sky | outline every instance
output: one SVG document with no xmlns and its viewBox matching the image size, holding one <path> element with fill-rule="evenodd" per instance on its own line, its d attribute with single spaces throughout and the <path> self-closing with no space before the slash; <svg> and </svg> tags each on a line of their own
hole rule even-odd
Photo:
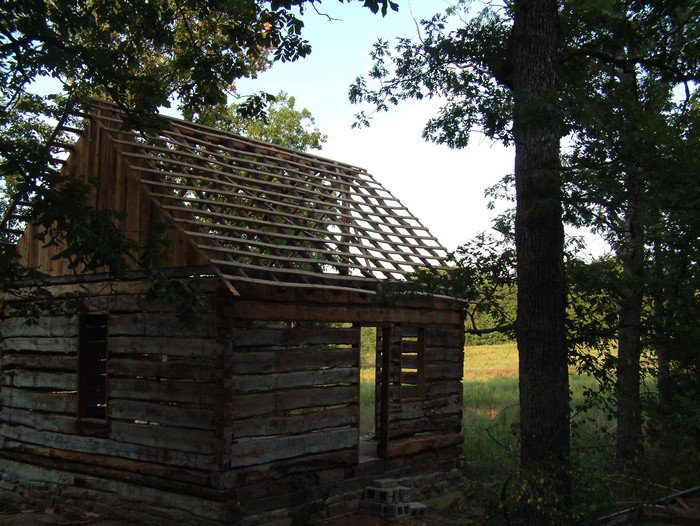
<svg viewBox="0 0 700 526">
<path fill-rule="evenodd" d="M 332 21 L 308 8 L 303 17 L 305 25 L 303 35 L 314 48 L 308 57 L 291 63 L 278 63 L 255 79 L 240 81 L 236 88 L 241 95 L 264 91 L 275 94 L 282 90 L 295 97 L 297 109 L 306 108 L 312 112 L 318 128 L 329 137 L 319 155 L 365 168 L 397 197 L 450 251 L 467 241 L 477 233 L 490 228 L 494 212 L 488 210 L 484 190 L 513 170 L 513 151 L 474 135 L 472 143 L 467 149 L 456 151 L 424 141 L 421 137 L 423 126 L 440 107 L 439 101 L 406 102 L 374 117 L 370 128 L 351 129 L 355 115 L 361 108 L 348 102 L 348 88 L 358 75 L 366 74 L 372 64 L 369 55 L 373 43 L 379 38 L 392 41 L 396 36 L 417 36 L 416 24 L 410 12 L 418 19 L 427 18 L 447 7 L 447 2 L 440 0 L 401 0 L 399 13 L 390 11 L 385 18 L 356 3 L 344 4 L 330 0 L 322 4 L 321 11 L 333 17 Z"/>
</svg>

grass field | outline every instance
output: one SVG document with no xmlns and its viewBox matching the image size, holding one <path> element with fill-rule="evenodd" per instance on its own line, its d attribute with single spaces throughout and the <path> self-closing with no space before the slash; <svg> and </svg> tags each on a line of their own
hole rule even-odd
<svg viewBox="0 0 700 526">
<path fill-rule="evenodd" d="M 465 437 L 464 446 L 464 457 L 472 463 L 475 474 L 486 475 L 495 471 L 502 472 L 514 466 L 517 459 L 516 438 L 512 428 L 518 420 L 518 357 L 515 343 L 466 347 L 463 382 L 464 400 L 463 433 Z M 366 433 L 372 430 L 374 423 L 374 370 L 369 359 L 364 359 L 361 375 L 361 432 Z M 583 387 L 592 384 L 592 380 L 571 372 L 569 380 L 574 404 L 581 400 Z"/>
</svg>

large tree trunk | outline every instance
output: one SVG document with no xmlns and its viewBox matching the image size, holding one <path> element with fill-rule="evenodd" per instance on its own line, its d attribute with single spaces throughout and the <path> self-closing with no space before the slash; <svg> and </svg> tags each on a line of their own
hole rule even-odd
<svg viewBox="0 0 700 526">
<path fill-rule="evenodd" d="M 551 524 L 553 515 L 564 516 L 571 501 L 568 475 L 569 439 L 569 403 L 566 338 L 565 333 L 565 277 L 563 261 L 564 233 L 562 218 L 562 195 L 559 151 L 560 127 L 558 119 L 551 110 L 557 87 L 557 59 L 559 40 L 557 0 L 515 0 L 511 46 L 512 82 L 515 104 L 514 118 L 516 205 L 515 233 L 516 237 L 518 296 L 516 332 L 519 354 L 521 425 L 521 467 L 526 475 L 534 475 L 530 480 L 544 480 L 557 497 L 563 497 L 560 503 L 547 502 L 541 511 L 533 505 L 522 507 L 520 517 L 521 524 Z"/>
<path fill-rule="evenodd" d="M 626 231 L 622 246 L 618 255 L 622 264 L 623 282 L 619 321 L 617 381 L 617 433 L 616 448 L 618 459 L 630 459 L 638 453 L 641 447 L 640 359 L 642 350 L 641 333 L 641 317 L 643 304 L 645 227 L 640 201 L 641 194 L 643 190 L 633 174 L 628 174 L 628 209 L 626 213 Z"/>
</svg>

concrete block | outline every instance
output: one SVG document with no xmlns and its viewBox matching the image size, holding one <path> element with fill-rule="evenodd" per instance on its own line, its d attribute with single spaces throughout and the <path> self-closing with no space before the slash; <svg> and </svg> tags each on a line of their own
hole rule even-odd
<svg viewBox="0 0 700 526">
<path fill-rule="evenodd" d="M 412 502 L 409 504 L 410 512 L 410 516 L 425 516 L 427 513 L 427 506 L 419 502 Z"/>
<path fill-rule="evenodd" d="M 384 505 L 383 516 L 386 518 L 397 518 L 405 516 L 410 515 L 410 504 L 406 503 L 399 503 L 395 504 L 390 504 Z"/>
<path fill-rule="evenodd" d="M 389 478 L 386 478 L 382 479 L 377 479 L 373 481 L 372 486 L 376 488 L 391 488 L 396 487 L 397 483 L 396 479 Z"/>
<path fill-rule="evenodd" d="M 368 487 L 365 491 L 365 499 L 371 501 L 383 503 L 385 504 L 394 502 L 394 489 L 389 489 L 373 487 Z"/>
<path fill-rule="evenodd" d="M 393 491 L 394 491 L 394 502 L 399 502 L 406 503 L 411 502 L 411 488 L 404 486 L 396 486 Z"/>
</svg>

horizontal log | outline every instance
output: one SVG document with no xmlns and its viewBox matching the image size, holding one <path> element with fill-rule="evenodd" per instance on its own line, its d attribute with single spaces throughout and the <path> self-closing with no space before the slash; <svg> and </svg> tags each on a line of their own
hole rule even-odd
<svg viewBox="0 0 700 526">
<path fill-rule="evenodd" d="M 7 338 L 12 337 L 21 337 L 25 338 L 32 337 L 72 337 L 77 336 L 78 328 L 77 316 L 68 317 L 64 316 L 40 316 L 36 323 L 31 324 L 27 324 L 24 318 L 16 317 L 0 320 L 0 334 Z"/>
<path fill-rule="evenodd" d="M 216 389 L 213 383 L 165 381 L 143 378 L 109 378 L 109 393 L 111 397 L 116 398 L 172 403 L 181 403 L 204 406 L 213 406 L 216 402 Z"/>
<path fill-rule="evenodd" d="M 426 397 L 429 399 L 442 398 L 456 395 L 460 395 L 463 389 L 462 381 L 450 380 L 448 381 L 432 381 L 426 383 Z"/>
<path fill-rule="evenodd" d="M 130 400 L 110 399 L 107 410 L 109 418 L 132 421 L 137 420 L 167 424 L 175 423 L 184 428 L 211 430 L 216 428 L 215 414 L 212 410 L 194 409 L 172 405 Z"/>
<path fill-rule="evenodd" d="M 393 404 L 390 413 L 390 419 L 395 420 L 400 420 L 422 418 L 428 416 L 455 413 L 461 411 L 461 406 L 459 402 L 459 396 L 451 396 L 433 400 L 402 402 Z"/>
<path fill-rule="evenodd" d="M 431 363 L 426 365 L 426 378 L 433 381 L 441 379 L 450 380 L 461 380 L 463 375 L 463 369 L 461 364 L 435 364 Z"/>
<path fill-rule="evenodd" d="M 268 393 L 243 395 L 237 396 L 232 404 L 232 411 L 235 419 L 241 419 L 275 413 L 280 413 L 305 408 L 351 404 L 358 404 L 358 391 L 357 386 L 333 386 L 331 387 L 317 387 Z"/>
<path fill-rule="evenodd" d="M 463 327 L 451 329 L 443 329 L 432 327 L 426 331 L 427 335 L 427 347 L 446 347 L 463 349 L 464 345 L 464 332 Z"/>
<path fill-rule="evenodd" d="M 388 457 L 391 458 L 403 456 L 413 455 L 424 451 L 456 446 L 462 443 L 464 437 L 459 433 L 439 433 L 441 434 L 421 435 L 389 442 L 388 447 Z"/>
<path fill-rule="evenodd" d="M 462 365 L 464 361 L 464 353 L 462 348 L 442 347 L 430 347 L 425 350 L 426 361 L 427 363 L 445 362 L 456 363 Z"/>
<path fill-rule="evenodd" d="M 105 499 L 113 505 L 117 501 L 121 507 L 137 509 L 139 505 L 147 504 L 150 512 L 154 513 L 158 510 L 166 511 L 165 516 L 179 519 L 184 524 L 189 524 L 196 519 L 206 518 L 218 525 L 224 521 L 223 506 L 211 497 L 216 496 L 216 492 L 181 484 L 173 484 L 166 481 L 136 476 L 124 472 L 120 473 L 97 467 L 92 471 L 85 471 L 79 464 L 72 462 L 64 466 L 61 462 L 51 459 L 44 459 L 37 465 L 36 461 L 23 455 L 21 459 L 28 463 L 21 465 L 9 460 L 7 472 L 21 480 L 32 480 L 43 486 L 47 484 L 56 484 L 61 490 L 61 494 L 64 500 L 72 500 L 74 504 L 82 502 L 84 499 L 100 501 Z M 147 523 L 153 523 L 153 515 L 145 515 Z M 109 504 L 104 504 L 102 508 L 109 512 Z M 193 524 L 204 524 L 202 522 L 192 522 Z M 153 486 L 148 488 L 144 483 Z"/>
<path fill-rule="evenodd" d="M 239 467 L 265 463 L 281 459 L 291 458 L 313 453 L 333 451 L 357 447 L 357 429 L 352 427 L 329 429 L 308 434 L 258 439 L 243 439 L 234 441 L 232 448 L 231 467 Z"/>
<path fill-rule="evenodd" d="M 26 369 L 48 371 L 54 371 L 58 370 L 70 372 L 71 371 L 77 371 L 78 365 L 78 359 L 76 355 L 72 356 L 66 356 L 46 355 L 42 353 L 35 354 L 5 354 L 0 361 L 1 366 L 3 370 Z"/>
<path fill-rule="evenodd" d="M 0 436 L 22 442 L 71 451 L 131 459 L 177 466 L 208 470 L 214 467 L 214 457 L 192 453 L 183 453 L 164 449 L 125 443 L 95 437 L 71 435 L 47 431 L 40 431 L 22 426 L 10 425 L 3 423 L 0 427 Z"/>
<path fill-rule="evenodd" d="M 295 304 L 342 305 L 369 306 L 391 308 L 389 304 L 372 295 L 368 295 L 357 291 L 345 291 L 318 289 L 309 289 L 287 288 L 271 285 L 250 285 L 241 282 L 237 287 L 242 296 L 248 300 L 283 302 Z M 453 301 L 433 296 L 426 295 L 400 301 L 399 306 L 407 308 L 423 308 L 435 310 L 450 310 L 461 311 L 461 306 Z M 228 305 L 240 301 L 232 297 L 226 297 L 225 300 Z M 460 331 L 464 324 L 460 324 L 452 330 Z"/>
<path fill-rule="evenodd" d="M 62 390 L 76 390 L 78 381 L 76 373 L 55 373 L 18 370 L 0 372 L 0 378 L 3 386 L 8 386 L 30 388 L 38 388 Z"/>
<path fill-rule="evenodd" d="M 399 438 L 413 435 L 417 433 L 433 432 L 438 433 L 459 433 L 461 428 L 461 419 L 459 413 L 433 416 L 416 419 L 392 422 L 389 428 L 389 435 L 391 439 Z"/>
<path fill-rule="evenodd" d="M 215 359 L 219 348 L 215 339 L 207 338 L 150 337 L 146 338 L 139 336 L 109 336 L 109 347 L 110 355 L 114 356 L 121 355 L 144 354 L 163 355 L 179 357 L 202 358 Z"/>
<path fill-rule="evenodd" d="M 0 422 L 12 424 L 20 424 L 24 426 L 39 430 L 53 431 L 62 433 L 73 434 L 77 432 L 77 419 L 75 415 L 63 415 L 33 411 L 33 410 L 18 409 L 11 407 L 3 407 L 0 413 Z"/>
<path fill-rule="evenodd" d="M 353 448 L 327 453 L 311 454 L 291 459 L 281 459 L 265 464 L 238 468 L 236 472 L 237 485 L 241 486 L 266 481 L 278 481 L 283 478 L 309 474 L 315 474 L 322 470 L 357 465 L 357 450 Z"/>
<path fill-rule="evenodd" d="M 132 314 L 114 314 L 109 316 L 109 336 L 165 336 L 174 337 L 178 336 L 187 337 L 212 337 L 216 335 L 216 323 L 212 316 L 202 320 L 193 327 L 186 326 L 171 313 L 136 313 Z"/>
<path fill-rule="evenodd" d="M 71 451 L 7 440 L 4 447 L 3 453 L 10 451 L 26 455 L 26 460 L 35 463 L 43 463 L 50 459 L 56 459 L 51 464 L 61 471 L 68 470 L 79 473 L 97 474 L 101 468 L 106 468 L 111 470 L 108 478 L 134 480 L 134 475 L 141 475 L 158 478 L 158 483 L 163 486 L 175 481 L 188 483 L 189 491 L 203 491 L 199 488 L 195 489 L 192 485 L 205 486 L 209 483 L 208 474 L 193 470 L 168 466 L 160 464 L 94 454 Z M 184 489 L 182 485 L 178 484 L 175 487 Z"/>
<path fill-rule="evenodd" d="M 113 312 L 118 311 L 125 312 L 132 311 L 136 313 L 148 312 L 149 313 L 168 313 L 173 316 L 178 308 L 178 303 L 168 298 L 161 298 L 147 299 L 145 293 L 139 294 L 115 294 L 95 296 L 90 295 L 89 307 L 90 311 L 103 312 Z M 205 316 L 215 312 L 215 304 L 216 300 L 215 295 L 203 293 L 200 298 L 205 305 L 201 313 Z"/>
<path fill-rule="evenodd" d="M 238 300 L 231 303 L 230 315 L 242 320 L 258 320 L 267 319 L 297 321 L 339 322 L 376 323 L 450 324 L 457 324 L 462 322 L 460 311 L 452 310 L 415 309 L 400 307 L 393 307 L 324 305 L 292 304 Z"/>
<path fill-rule="evenodd" d="M 330 369 L 311 371 L 292 372 L 275 374 L 247 375 L 235 376 L 225 381 L 225 387 L 232 390 L 236 393 L 247 393 L 269 391 L 284 389 L 292 389 L 302 387 L 343 383 L 355 384 L 359 381 L 357 368 L 334 368 Z"/>
<path fill-rule="evenodd" d="M 121 442 L 143 445 L 170 450 L 198 453 L 207 455 L 213 453 L 215 436 L 214 432 L 201 430 L 194 432 L 189 429 L 157 425 L 137 424 L 115 421 L 111 421 L 110 425 L 109 438 Z M 178 424 L 177 420 L 173 424 Z"/>
<path fill-rule="evenodd" d="M 300 434 L 322 429 L 356 425 L 358 421 L 359 414 L 357 405 L 353 405 L 317 411 L 283 416 L 271 416 L 237 420 L 234 425 L 234 439 L 277 435 Z"/>
<path fill-rule="evenodd" d="M 77 414 L 77 393 L 73 392 L 46 392 L 7 387 L 0 388 L 0 401 L 3 406 L 13 407 L 23 409 L 32 409 L 50 412 L 65 413 L 72 413 Z"/>
<path fill-rule="evenodd" d="M 141 295 L 147 293 L 151 287 L 150 283 L 142 278 L 147 277 L 144 271 L 133 271 L 128 273 L 128 280 L 114 281 L 107 273 L 83 275 L 72 275 L 53 277 L 48 277 L 46 288 L 54 297 L 60 297 L 82 291 L 92 297 L 123 295 Z M 206 273 L 211 267 L 183 267 L 164 269 L 166 275 L 174 277 L 185 277 L 197 274 Z M 220 279 L 213 277 L 209 278 L 199 277 L 198 290 L 205 295 L 215 293 L 221 286 Z M 25 302 L 25 299 L 18 299 L 14 296 L 4 297 L 0 292 L 0 298 L 4 298 L 8 304 Z M 33 291 L 33 288 L 18 288 L 14 291 L 19 294 L 27 294 Z"/>
<path fill-rule="evenodd" d="M 43 353 L 76 353 L 78 346 L 78 337 L 72 337 L 60 338 L 52 337 L 5 337 L 0 343 L 0 348 L 3 352 L 14 351 L 40 351 Z M 10 336 L 2 330 L 3 336 Z"/>
<path fill-rule="evenodd" d="M 360 334 L 358 328 L 314 327 L 302 327 L 287 329 L 252 329 L 234 332 L 232 336 L 234 348 L 251 346 L 255 347 L 274 346 L 289 346 L 323 344 L 338 344 L 359 345 Z"/>
<path fill-rule="evenodd" d="M 112 358 L 107 361 L 107 371 L 109 375 L 129 377 L 144 377 L 186 380 L 201 382 L 211 382 L 215 380 L 217 372 L 216 364 L 190 360 L 183 360 L 160 362 L 141 360 L 119 359 Z"/>
<path fill-rule="evenodd" d="M 292 372 L 301 370 L 316 369 L 323 367 L 339 366 L 358 367 L 358 353 L 353 349 L 321 348 L 303 349 L 288 349 L 281 348 L 280 350 L 268 351 L 250 351 L 240 352 L 236 348 L 230 356 L 229 361 L 233 370 L 237 374 L 248 374 Z"/>
</svg>

